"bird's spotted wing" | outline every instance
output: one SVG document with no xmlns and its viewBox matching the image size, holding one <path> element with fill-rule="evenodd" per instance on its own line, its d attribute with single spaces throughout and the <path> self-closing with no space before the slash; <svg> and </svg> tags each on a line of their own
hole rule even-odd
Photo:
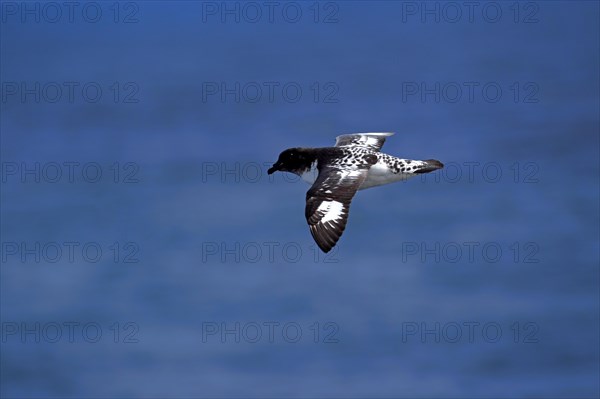
<svg viewBox="0 0 600 399">
<path fill-rule="evenodd" d="M 312 235 L 320 249 L 327 253 L 334 247 L 341 236 L 346 226 L 350 204 L 353 197 L 367 176 L 370 162 L 350 168 L 344 168 L 333 166 L 327 166 L 320 168 L 318 178 L 307 193 L 305 215 Z"/>
<path fill-rule="evenodd" d="M 380 151 L 384 143 L 386 138 L 394 134 L 395 133 L 356 133 L 352 134 L 341 135 L 336 138 L 336 147 L 347 147 L 354 146 L 363 147 L 369 149 L 373 151 Z"/>
</svg>

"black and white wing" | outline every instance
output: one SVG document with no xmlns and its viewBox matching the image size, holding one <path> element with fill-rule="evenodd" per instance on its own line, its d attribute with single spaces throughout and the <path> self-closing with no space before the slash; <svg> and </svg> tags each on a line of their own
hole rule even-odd
<svg viewBox="0 0 600 399">
<path fill-rule="evenodd" d="M 336 147 L 347 147 L 354 146 L 363 147 L 369 149 L 373 151 L 380 151 L 384 143 L 386 138 L 393 135 L 395 133 L 386 132 L 382 133 L 357 133 L 351 134 L 341 135 L 336 138 Z"/>
<path fill-rule="evenodd" d="M 365 158 L 361 165 L 346 166 L 326 165 L 319 169 L 319 174 L 311 189 L 307 192 L 305 214 L 312 235 L 320 249 L 327 253 L 334 247 L 343 233 L 347 223 L 350 204 L 354 195 L 367 177 L 370 166 L 377 161 L 377 157 L 373 155 Z"/>
</svg>

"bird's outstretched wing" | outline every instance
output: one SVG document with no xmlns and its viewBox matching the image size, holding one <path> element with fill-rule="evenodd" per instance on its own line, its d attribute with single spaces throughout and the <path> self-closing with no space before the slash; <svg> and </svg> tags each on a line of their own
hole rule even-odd
<svg viewBox="0 0 600 399">
<path fill-rule="evenodd" d="M 367 177 L 370 166 L 377 161 L 376 155 L 366 156 L 360 165 L 345 166 L 325 165 L 319 168 L 319 174 L 314 184 L 307 192 L 305 214 L 312 235 L 320 249 L 327 253 L 334 247 L 343 233 L 347 223 L 350 204 L 354 195 Z"/>
<path fill-rule="evenodd" d="M 385 132 L 380 133 L 358 133 L 342 135 L 336 137 L 336 147 L 344 147 L 355 146 L 367 148 L 373 151 L 380 151 L 384 143 L 386 138 L 393 135 L 395 133 Z"/>
</svg>

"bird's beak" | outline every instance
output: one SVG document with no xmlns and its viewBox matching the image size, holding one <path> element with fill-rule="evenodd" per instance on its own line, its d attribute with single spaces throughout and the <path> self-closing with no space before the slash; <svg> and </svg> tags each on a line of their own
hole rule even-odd
<svg viewBox="0 0 600 399">
<path fill-rule="evenodd" d="M 276 163 L 267 171 L 269 175 L 270 175 L 276 171 L 277 171 L 281 170 L 279 169 L 281 165 L 278 163 Z"/>
</svg>

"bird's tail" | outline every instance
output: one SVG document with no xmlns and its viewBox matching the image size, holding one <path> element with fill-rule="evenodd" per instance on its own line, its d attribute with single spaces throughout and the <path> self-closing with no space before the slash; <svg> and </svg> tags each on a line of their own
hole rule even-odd
<svg viewBox="0 0 600 399">
<path fill-rule="evenodd" d="M 430 160 L 424 160 L 419 162 L 417 165 L 416 169 L 412 171 L 412 173 L 419 174 L 429 173 L 439 169 L 443 168 L 444 166 L 440 161 L 432 159 L 428 159 Z"/>
</svg>

